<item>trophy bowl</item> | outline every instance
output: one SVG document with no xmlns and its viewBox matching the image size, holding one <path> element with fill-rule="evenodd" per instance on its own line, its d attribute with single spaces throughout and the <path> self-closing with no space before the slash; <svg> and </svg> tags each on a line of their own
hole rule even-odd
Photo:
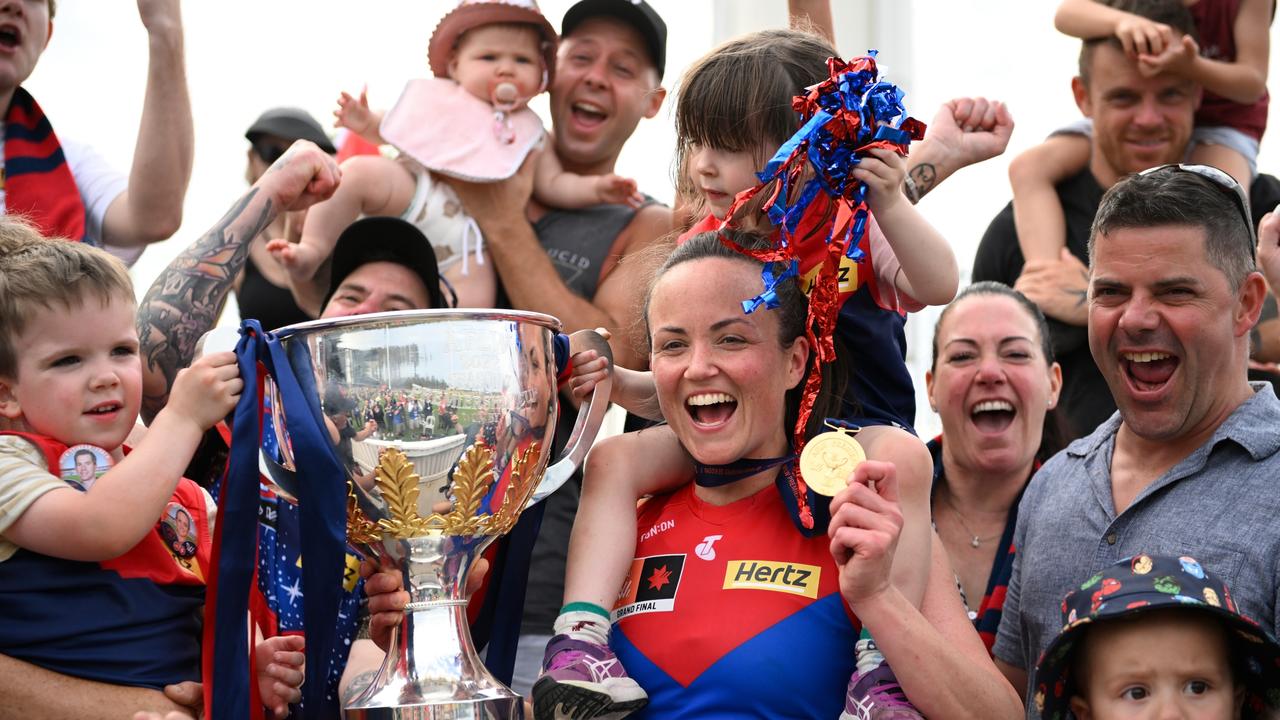
<svg viewBox="0 0 1280 720">
<path fill-rule="evenodd" d="M 609 381 L 601 383 L 579 410 L 577 421 L 561 459 L 547 467 L 558 409 L 555 344 L 560 322 L 549 316 L 526 312 L 425 310 L 384 313 L 302 323 L 274 331 L 315 415 L 321 417 L 344 471 L 348 492 L 348 540 L 368 555 L 399 569 L 411 600 L 385 660 L 370 686 L 347 706 L 347 718 L 443 719 L 523 718 L 522 698 L 491 676 L 475 653 L 467 623 L 464 589 L 470 569 L 486 547 L 515 524 L 523 510 L 556 490 L 579 466 L 597 432 L 608 403 Z M 279 495 L 292 501 L 298 494 L 296 466 L 279 391 L 270 381 L 267 390 L 271 418 L 265 432 L 260 467 Z M 603 337 L 588 330 L 571 336 L 572 353 L 589 348 L 611 357 Z"/>
</svg>

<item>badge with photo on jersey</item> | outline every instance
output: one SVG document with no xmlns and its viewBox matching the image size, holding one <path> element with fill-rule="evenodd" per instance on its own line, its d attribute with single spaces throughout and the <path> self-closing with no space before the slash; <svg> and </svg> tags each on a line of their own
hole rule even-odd
<svg viewBox="0 0 1280 720">
<path fill-rule="evenodd" d="M 635 614 L 653 612 L 669 612 L 673 610 L 686 556 L 681 554 L 635 558 L 612 613 L 614 622 Z"/>
<path fill-rule="evenodd" d="M 114 462 L 105 449 L 87 444 L 78 444 L 68 448 L 59 458 L 59 476 L 68 483 L 79 490 L 87 491 L 97 479 L 113 466 Z"/>
<path fill-rule="evenodd" d="M 188 510 L 177 502 L 170 502 L 166 507 L 159 524 L 158 529 L 167 549 L 177 558 L 183 561 L 188 560 L 196 555 L 198 538 L 194 520 Z M 183 562 L 184 566 L 190 566 Z"/>
</svg>

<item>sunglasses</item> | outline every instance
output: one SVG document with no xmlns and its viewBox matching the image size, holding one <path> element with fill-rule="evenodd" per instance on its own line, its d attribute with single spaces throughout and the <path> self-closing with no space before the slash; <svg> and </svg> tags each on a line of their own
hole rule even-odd
<svg viewBox="0 0 1280 720">
<path fill-rule="evenodd" d="M 288 147 L 275 143 L 263 140 L 259 140 L 252 143 L 253 151 L 268 165 L 273 164 L 287 151 Z"/>
<path fill-rule="evenodd" d="M 1209 181 L 1233 199 L 1236 207 L 1248 231 L 1248 236 L 1252 247 L 1256 246 L 1257 242 L 1255 227 L 1251 218 L 1249 201 L 1243 189 L 1238 182 L 1227 173 L 1215 167 L 1204 165 L 1179 163 L 1158 166 L 1141 171 L 1137 175 L 1144 176 L 1158 172 L 1181 172 L 1196 175 Z"/>
</svg>

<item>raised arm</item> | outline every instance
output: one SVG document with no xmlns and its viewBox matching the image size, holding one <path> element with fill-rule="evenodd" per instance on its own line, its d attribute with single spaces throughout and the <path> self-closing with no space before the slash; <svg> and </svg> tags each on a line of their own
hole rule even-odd
<svg viewBox="0 0 1280 720">
<path fill-rule="evenodd" d="M 184 198 L 192 172 L 194 146 L 192 113 L 185 74 L 183 32 L 178 0 L 138 0 L 138 9 L 149 38 L 148 76 L 143 108 L 127 189 L 109 205 L 104 218 L 104 240 L 110 244 L 124 247 L 145 245 L 167 239 L 176 233 L 181 224 Z"/>
<path fill-rule="evenodd" d="M 834 24 L 830 0 L 788 0 L 788 6 L 789 26 L 794 29 L 816 32 L 823 36 L 830 44 L 835 45 Z"/>
<path fill-rule="evenodd" d="M 639 289 L 644 272 L 642 251 L 669 233 L 671 228 L 671 214 L 668 208 L 652 205 L 641 209 L 613 244 L 613 256 L 623 257 L 611 268 L 605 268 L 595 296 L 589 299 L 579 296 L 566 286 L 539 241 L 524 211 L 530 197 L 535 158 L 531 155 L 516 175 L 499 183 L 475 184 L 456 181 L 451 182 L 470 215 L 476 219 L 483 232 L 496 269 L 513 307 L 550 314 L 560 319 L 566 332 L 603 327 L 613 333 L 610 343 L 617 365 L 635 368 L 643 367 L 644 359 L 631 342 L 632 332 L 639 322 Z"/>
<path fill-rule="evenodd" d="M 217 224 L 170 263 L 155 280 L 138 308 L 137 323 L 143 367 L 143 418 L 149 423 L 165 404 L 177 372 L 191 362 L 199 337 L 214 327 L 237 275 L 241 272 L 252 240 L 284 210 L 300 209 L 331 195 L 338 183 L 339 171 L 335 161 L 311 142 L 298 140 L 233 206 Z"/>
<path fill-rule="evenodd" d="M 1140 56 L 1139 67 L 1145 74 L 1155 74 L 1166 70 L 1191 79 L 1208 90 L 1241 104 L 1253 104 L 1266 92 L 1269 60 L 1269 41 L 1272 6 L 1272 0 L 1241 0 L 1233 26 L 1236 55 L 1235 61 L 1217 60 L 1202 56 L 1194 39 L 1188 35 L 1176 40 L 1163 53 Z"/>
<path fill-rule="evenodd" d="M 897 288 L 925 305 L 945 305 L 953 299 L 958 288 L 959 276 L 955 255 L 947 241 L 900 192 L 907 169 L 907 161 L 891 149 L 875 148 L 851 171 L 854 177 L 866 183 L 868 188 L 866 199 L 869 208 L 900 264 L 901 274 L 896 280 Z"/>
<path fill-rule="evenodd" d="M 1140 54 L 1159 54 L 1178 40 L 1169 26 L 1132 13 L 1110 7 L 1095 0 L 1063 0 L 1055 15 L 1054 22 L 1056 28 L 1062 33 L 1085 40 L 1105 37 L 1113 35 L 1119 39 L 1125 52 L 1134 57 Z"/>
<path fill-rule="evenodd" d="M 944 180 L 962 168 L 1002 154 L 1007 146 L 1013 129 L 1013 121 L 1004 103 L 980 98 L 958 98 L 945 103 L 937 112 L 928 127 L 924 140 L 913 145 L 908 160 L 907 181 L 904 186 L 904 193 L 915 204 Z"/>
</svg>

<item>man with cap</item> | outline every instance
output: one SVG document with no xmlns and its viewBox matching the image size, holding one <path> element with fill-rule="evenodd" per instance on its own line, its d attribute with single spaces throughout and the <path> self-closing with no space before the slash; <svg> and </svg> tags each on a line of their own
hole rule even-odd
<svg viewBox="0 0 1280 720">
<path fill-rule="evenodd" d="M 509 305 L 516 309 L 543 312 L 561 319 L 566 332 L 603 327 L 611 331 L 614 360 L 625 367 L 642 368 L 645 362 L 630 334 L 639 326 L 640 291 L 647 270 L 644 252 L 673 229 L 671 209 L 649 200 L 638 209 L 623 205 L 601 205 L 578 210 L 551 209 L 531 199 L 533 162 L 526 162 L 518 174 L 502 182 L 485 184 L 452 183 L 467 212 L 478 222 Z M 661 85 L 665 63 L 667 29 L 662 19 L 645 0 L 582 0 L 569 8 L 562 22 L 560 46 L 549 98 L 555 151 L 566 171 L 590 175 L 613 173 L 620 153 L 641 119 L 656 116 L 667 93 Z M 500 601 L 525 610 L 512 684 L 517 692 L 527 693 L 538 673 L 551 626 L 561 606 L 568 539 L 580 492 L 580 475 L 531 512 L 512 532 L 512 548 L 533 548 L 526 594 L 504 595 L 519 584 L 519 562 L 511 562 L 493 577 L 512 572 Z M 488 665 L 501 679 L 509 672 L 510 658 L 497 658 L 491 650 Z M 556 432 L 562 442 L 573 421 L 566 412 Z"/>
<path fill-rule="evenodd" d="M 88 146 L 58 137 L 35 99 L 23 88 L 50 40 L 56 6 L 55 0 L 1 0 L 0 18 L 10 38 L 0 56 L 0 107 L 6 108 L 2 121 L 8 141 L 3 153 L 5 171 L 0 186 L 0 212 L 23 213 L 47 236 L 81 240 L 104 246 L 131 265 L 147 245 L 169 238 L 181 225 L 184 198 L 192 169 L 194 144 L 191 110 L 184 69 L 183 34 L 178 0 L 152 0 L 138 3 L 139 14 L 148 36 L 149 59 L 146 89 L 131 171 L 126 179 Z"/>
<path fill-rule="evenodd" d="M 624 205 L 603 205 L 580 210 L 554 210 L 531 201 L 533 163 L 527 162 L 519 173 L 504 182 L 483 184 L 453 183 L 464 205 L 480 225 L 511 307 L 550 313 L 565 323 L 566 331 L 605 327 L 614 332 L 613 351 L 620 364 L 636 367 L 644 362 L 628 340 L 637 308 L 635 293 L 644 269 L 624 260 L 671 231 L 671 210 L 650 201 L 638 210 Z M 586 175 L 612 174 L 622 148 L 642 118 L 655 117 L 667 93 L 661 84 L 665 60 L 666 25 L 644 0 L 583 0 L 569 9 L 563 21 L 560 50 L 549 93 L 556 152 L 566 170 Z"/>
<path fill-rule="evenodd" d="M 266 249 L 266 242 L 272 238 L 286 238 L 291 228 L 282 214 L 250 244 L 248 259 L 234 286 L 240 317 L 257 319 L 265 329 L 273 329 L 311 319 L 310 315 L 298 307 L 290 290 L 288 276 Z M 297 139 L 308 140 L 330 155 L 337 152 L 320 124 L 304 110 L 291 107 L 279 107 L 267 110 L 258 117 L 244 135 L 251 145 L 247 151 L 246 180 L 252 185 Z"/>
<path fill-rule="evenodd" d="M 324 300 L 321 318 L 330 318 L 384 311 L 449 307 L 443 292 L 435 255 L 426 237 L 411 223 L 397 218 L 385 217 L 370 217 L 356 221 L 339 236 L 331 261 L 330 289 Z"/>
</svg>

